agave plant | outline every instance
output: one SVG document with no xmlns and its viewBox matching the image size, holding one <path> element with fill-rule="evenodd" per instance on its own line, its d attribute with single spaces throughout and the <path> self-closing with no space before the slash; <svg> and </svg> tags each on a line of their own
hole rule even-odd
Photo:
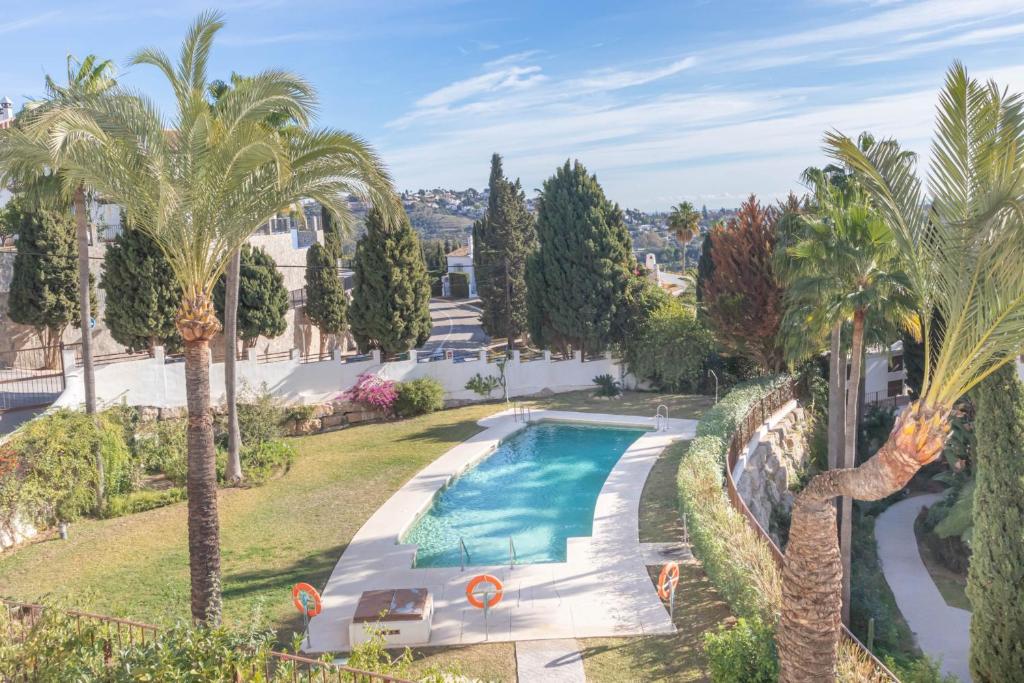
<svg viewBox="0 0 1024 683">
<path fill-rule="evenodd" d="M 970 78 L 959 62 L 949 70 L 939 104 L 927 200 L 913 161 L 894 141 L 882 141 L 864 152 L 848 137 L 832 132 L 825 137 L 829 155 L 851 168 L 892 230 L 895 243 L 905 260 L 904 269 L 919 301 L 925 348 L 925 378 L 919 399 L 904 410 L 879 452 L 859 467 L 830 471 L 813 478 L 795 501 L 783 575 L 783 607 L 777 637 L 783 681 L 834 681 L 840 626 L 840 566 L 833 501 L 837 496 L 876 501 L 900 490 L 921 467 L 940 455 L 950 432 L 950 416 L 954 403 L 969 390 L 1015 358 L 1024 344 L 1024 112 L 1021 98 Z"/>
<path fill-rule="evenodd" d="M 210 294 L 229 259 L 256 228 L 280 210 L 306 198 L 315 199 L 343 222 L 350 219 L 346 198 L 352 192 L 388 212 L 398 210 L 390 179 L 380 160 L 362 140 L 348 133 L 308 127 L 317 101 L 312 87 L 300 77 L 283 71 L 265 71 L 243 79 L 216 100 L 210 96 L 207 70 L 213 39 L 222 25 L 219 14 L 205 13 L 195 21 L 184 40 L 177 63 L 156 49 L 145 49 L 134 56 L 131 64 L 155 66 L 165 77 L 175 96 L 176 112 L 166 120 L 148 98 L 119 88 L 89 102 L 71 102 L 43 112 L 25 125 L 28 133 L 44 141 L 71 176 L 122 206 L 135 228 L 148 233 L 161 247 L 184 293 L 175 324 L 185 343 L 185 367 L 188 410 L 188 515 L 192 618 L 214 624 L 220 619 L 220 560 L 213 425 L 210 412 L 209 343 L 220 328 Z M 266 123 L 272 113 L 296 123 L 285 135 Z"/>
</svg>

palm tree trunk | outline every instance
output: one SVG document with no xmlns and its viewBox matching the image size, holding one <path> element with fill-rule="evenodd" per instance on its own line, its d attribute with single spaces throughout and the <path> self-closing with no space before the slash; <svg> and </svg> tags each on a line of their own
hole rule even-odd
<svg viewBox="0 0 1024 683">
<path fill-rule="evenodd" d="M 209 342 L 220 328 L 208 293 L 195 288 L 186 293 L 177 317 L 177 327 L 185 343 L 185 371 L 188 417 L 187 443 L 188 447 L 188 463 L 186 484 L 188 500 L 188 529 L 192 616 L 194 621 L 213 625 L 220 624 L 221 614 L 219 524 L 217 506 L 217 488 L 213 420 L 210 409 Z"/>
<path fill-rule="evenodd" d="M 840 629 L 842 568 L 839 554 L 832 500 L 840 495 L 867 501 L 882 499 L 903 488 L 920 468 L 940 455 L 949 434 L 948 408 L 932 408 L 916 401 L 900 415 L 889 438 L 875 456 L 857 468 L 832 470 L 817 475 L 795 499 L 783 571 L 782 610 L 776 637 L 781 666 L 780 682 L 791 683 L 834 681 Z"/>
<path fill-rule="evenodd" d="M 240 459 L 240 433 L 238 421 L 236 387 L 237 341 L 237 318 L 240 270 L 240 251 L 236 250 L 228 264 L 226 282 L 224 345 L 225 345 L 225 388 L 227 407 L 228 429 L 228 454 L 225 472 L 225 480 L 232 485 L 240 483 L 243 476 Z"/>
<path fill-rule="evenodd" d="M 845 365 L 845 357 L 842 353 L 842 333 L 843 321 L 840 317 L 833 327 L 831 334 L 829 379 L 828 430 L 828 469 L 837 469 L 840 465 L 844 442 L 845 414 L 845 408 L 844 401 L 846 380 Z"/>
<path fill-rule="evenodd" d="M 851 346 L 850 374 L 846 384 L 845 427 L 845 433 L 843 467 L 849 469 L 855 467 L 856 461 L 857 424 L 860 377 L 863 356 L 865 313 L 863 309 L 859 309 L 854 312 Z M 851 572 L 852 560 L 851 556 L 853 519 L 852 514 L 852 498 L 845 495 L 842 499 L 840 523 L 840 545 L 842 557 L 842 622 L 848 625 L 850 620 Z"/>
<path fill-rule="evenodd" d="M 75 216 L 78 253 L 78 265 L 81 342 L 83 365 L 83 380 L 85 392 L 85 408 L 88 415 L 95 416 L 96 410 L 95 377 L 91 337 L 91 309 L 89 267 L 89 233 L 85 191 L 83 186 L 79 185 L 74 194 L 73 203 Z M 97 444 L 93 454 L 97 475 L 96 503 L 97 511 L 102 509 L 105 496 L 105 476 L 103 459 Z"/>
</svg>

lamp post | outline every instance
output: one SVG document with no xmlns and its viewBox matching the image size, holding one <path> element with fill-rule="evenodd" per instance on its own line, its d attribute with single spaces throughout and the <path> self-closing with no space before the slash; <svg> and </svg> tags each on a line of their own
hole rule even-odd
<svg viewBox="0 0 1024 683">
<path fill-rule="evenodd" d="M 719 381 L 717 375 L 713 370 L 709 368 L 708 371 L 708 376 L 713 377 L 715 381 L 715 405 L 718 401 L 719 389 Z"/>
</svg>

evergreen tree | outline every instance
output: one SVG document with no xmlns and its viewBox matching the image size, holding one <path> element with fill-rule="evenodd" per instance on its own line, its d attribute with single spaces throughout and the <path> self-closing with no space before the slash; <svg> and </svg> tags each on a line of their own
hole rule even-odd
<svg viewBox="0 0 1024 683">
<path fill-rule="evenodd" d="M 284 279 L 272 257 L 265 250 L 245 244 L 241 249 L 238 312 L 238 336 L 251 348 L 260 336 L 273 338 L 283 334 L 287 327 L 288 293 L 284 285 Z M 217 316 L 223 325 L 226 284 L 226 277 L 222 274 L 214 288 L 214 302 Z"/>
<path fill-rule="evenodd" d="M 153 238 L 140 231 L 128 228 L 107 249 L 104 257 L 100 286 L 106 293 L 104 319 L 112 337 L 130 351 L 151 350 L 159 344 L 176 351 L 181 345 L 181 339 L 175 326 L 175 316 L 182 297 L 181 290 L 166 258 Z"/>
<path fill-rule="evenodd" d="M 31 210 L 20 205 L 12 215 L 18 216 L 15 226 L 18 237 L 8 304 L 8 313 L 12 321 L 33 327 L 45 349 L 46 366 L 50 369 L 58 367 L 60 345 L 63 334 L 69 323 L 78 324 L 78 283 L 77 252 L 73 220 L 67 213 L 43 209 Z"/>
<path fill-rule="evenodd" d="M 543 186 L 536 226 L 539 249 L 530 256 L 527 268 L 527 293 L 529 326 L 535 344 L 563 349 L 570 346 L 587 351 L 603 350 L 621 338 L 620 322 L 635 259 L 631 252 L 631 243 L 620 208 L 607 199 L 595 176 L 589 174 L 581 163 L 567 161 Z"/>
<path fill-rule="evenodd" d="M 343 252 L 341 230 L 342 226 L 339 223 L 338 219 L 333 216 L 330 211 L 325 208 L 322 211 L 322 224 L 324 235 L 324 246 L 329 257 L 336 263 L 337 259 L 342 258 Z"/>
<path fill-rule="evenodd" d="M 994 373 L 977 388 L 975 472 L 976 480 L 973 503 L 972 555 L 969 567 L 967 593 L 972 604 L 970 669 L 973 680 L 979 683 L 1018 680 L 1024 669 L 1024 602 L 1021 598 L 1021 588 L 1024 583 L 1024 389 L 1016 375 L 1016 370 L 1011 363 Z"/>
<path fill-rule="evenodd" d="M 397 224 L 388 225 L 380 211 L 374 207 L 367 216 L 366 233 L 357 244 L 355 260 L 353 297 L 349 310 L 349 321 L 352 334 L 361 354 L 375 348 L 388 353 L 399 353 L 423 344 L 429 337 L 432 326 L 429 307 L 430 287 L 418 240 L 403 210 Z"/>
<path fill-rule="evenodd" d="M 698 260 L 695 292 L 696 300 L 699 304 L 703 299 L 702 291 L 705 284 L 711 276 L 714 270 L 714 264 L 712 256 L 712 232 L 710 231 L 705 234 L 702 244 L 700 256 Z"/>
<path fill-rule="evenodd" d="M 332 334 L 337 335 L 344 332 L 346 324 L 347 300 L 343 285 L 329 251 L 326 247 L 319 244 L 314 244 L 307 250 L 306 283 L 306 315 L 318 327 L 320 338 L 320 355 L 323 356 L 326 337 Z"/>
<path fill-rule="evenodd" d="M 537 245 L 533 218 L 526 206 L 524 193 L 518 180 L 512 182 L 503 176 L 501 155 L 493 154 L 491 162 L 488 208 L 483 218 L 473 224 L 473 255 L 478 293 L 481 301 L 483 329 L 491 336 L 515 339 L 526 330 L 527 322 L 526 300 L 526 261 Z"/>
</svg>

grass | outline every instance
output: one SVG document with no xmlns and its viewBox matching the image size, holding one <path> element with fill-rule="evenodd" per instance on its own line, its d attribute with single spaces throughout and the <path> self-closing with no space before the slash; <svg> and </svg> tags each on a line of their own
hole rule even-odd
<svg viewBox="0 0 1024 683">
<path fill-rule="evenodd" d="M 510 642 L 463 646 L 419 648 L 413 650 L 414 660 L 411 671 L 416 674 L 422 673 L 430 666 L 442 667 L 446 670 L 453 669 L 478 681 L 514 683 L 517 679 L 517 669 L 515 653 L 515 644 Z"/>
<path fill-rule="evenodd" d="M 921 558 L 932 579 L 947 605 L 972 612 L 972 606 L 966 594 L 966 577 L 950 569 L 941 562 L 925 539 L 919 523 L 915 523 L 915 534 Z"/>
<path fill-rule="evenodd" d="M 679 513 L 679 504 L 677 476 L 680 461 L 687 448 L 688 442 L 682 442 L 665 449 L 652 469 L 643 489 L 639 518 L 639 537 L 641 542 L 673 542 L 683 539 L 683 525 Z"/>
<path fill-rule="evenodd" d="M 302 623 L 291 604 L 290 588 L 300 580 L 323 586 L 351 538 L 370 515 L 411 476 L 446 451 L 481 430 L 475 421 L 504 408 L 504 404 L 482 404 L 444 411 L 413 419 L 368 425 L 293 440 L 298 456 L 290 472 L 259 487 L 222 490 L 219 496 L 225 622 L 232 625 L 261 618 L 286 643 Z M 81 609 L 164 625 L 189 618 L 189 595 L 186 504 L 182 503 L 111 520 L 82 520 L 71 524 L 69 541 L 45 540 L 0 555 L 0 593 L 9 598 L 27 601 L 45 599 Z M 672 417 L 698 417 L 710 402 L 701 397 L 630 393 L 613 401 L 595 400 L 589 391 L 530 401 L 537 408 L 653 415 L 658 404 L 669 404 Z M 465 673 L 487 680 L 514 680 L 514 650 L 510 644 L 423 651 L 426 660 L 459 659 Z M 664 489 L 658 495 L 658 519 L 662 519 L 671 491 Z M 659 464 L 667 479 L 675 480 L 670 464 Z"/>
</svg>

